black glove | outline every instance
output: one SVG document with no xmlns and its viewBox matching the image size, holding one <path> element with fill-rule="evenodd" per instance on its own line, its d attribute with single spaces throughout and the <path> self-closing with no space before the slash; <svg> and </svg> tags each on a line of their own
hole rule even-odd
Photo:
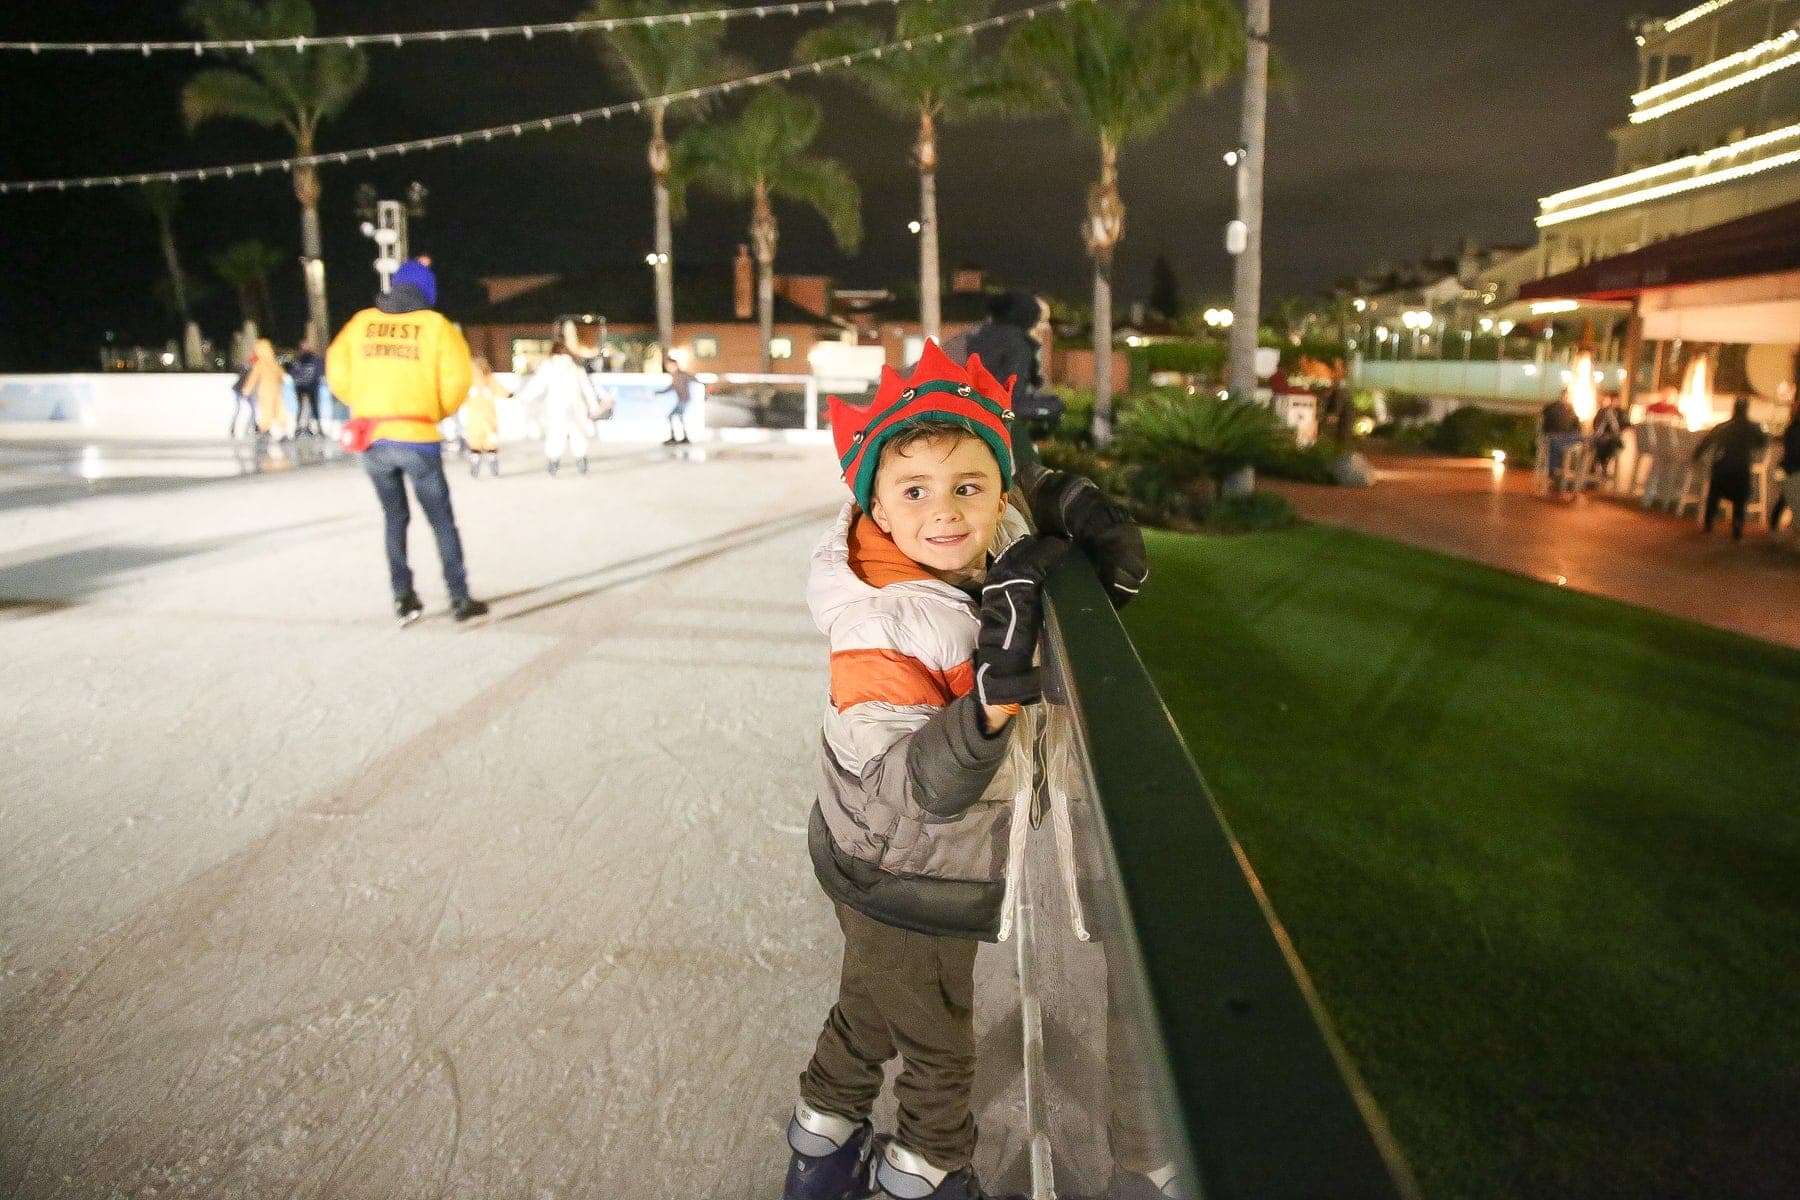
<svg viewBox="0 0 1800 1200">
<path fill-rule="evenodd" d="M 1148 564 L 1142 533 L 1129 514 L 1087 478 L 1068 472 L 1050 471 L 1043 474 L 1029 494 L 1032 517 L 1040 533 L 1067 536 L 1089 556 L 1115 608 L 1122 608 L 1138 591 L 1147 576 Z"/>
<path fill-rule="evenodd" d="M 1041 588 L 1049 565 L 1067 551 L 1067 543 L 1059 539 L 1030 534 L 1013 543 L 989 568 L 982 592 L 981 621 L 974 658 L 977 696 L 984 705 L 1033 704 L 1043 699 L 1040 675 L 1033 661 L 1042 623 Z"/>
</svg>

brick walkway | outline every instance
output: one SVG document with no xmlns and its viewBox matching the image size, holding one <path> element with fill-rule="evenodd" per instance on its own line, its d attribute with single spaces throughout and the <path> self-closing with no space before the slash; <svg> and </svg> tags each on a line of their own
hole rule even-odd
<svg viewBox="0 0 1800 1200">
<path fill-rule="evenodd" d="M 1723 519 L 1708 538 L 1694 519 L 1649 512 L 1629 500 L 1589 496 L 1568 504 L 1535 494 L 1529 469 L 1498 472 L 1484 460 L 1374 456 L 1378 484 L 1362 490 L 1274 481 L 1258 482 L 1288 497 L 1302 517 L 1422 547 L 1800 649 L 1800 554 L 1791 541 L 1774 540 L 1754 521 L 1741 544 L 1733 544 Z"/>
</svg>

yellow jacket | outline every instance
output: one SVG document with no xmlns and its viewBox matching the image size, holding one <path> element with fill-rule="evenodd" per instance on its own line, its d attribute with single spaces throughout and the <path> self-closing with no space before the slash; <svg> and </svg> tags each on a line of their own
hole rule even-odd
<svg viewBox="0 0 1800 1200">
<path fill-rule="evenodd" d="M 371 306 L 350 319 L 330 345 L 326 358 L 326 377 L 332 393 L 349 407 L 353 417 L 417 417 L 421 420 L 381 420 L 375 426 L 370 440 L 434 443 L 441 440 L 436 423 L 456 412 L 469 391 L 472 375 L 470 351 L 461 331 L 441 313 L 428 309 L 389 314 Z"/>
</svg>

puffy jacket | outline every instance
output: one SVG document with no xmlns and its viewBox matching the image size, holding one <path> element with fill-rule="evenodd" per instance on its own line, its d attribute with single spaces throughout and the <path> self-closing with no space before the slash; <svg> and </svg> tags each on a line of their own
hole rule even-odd
<svg viewBox="0 0 1800 1200">
<path fill-rule="evenodd" d="M 816 623 L 831 641 L 831 696 L 824 722 L 821 777 L 809 828 L 809 852 L 821 885 L 830 897 L 888 925 L 936 935 L 994 940 L 999 936 L 1011 846 L 1013 802 L 1032 782 L 1029 753 L 1036 716 L 1029 708 L 993 738 L 982 733 L 971 660 L 980 623 L 974 598 L 910 562 L 853 504 L 848 504 L 813 554 L 806 598 Z M 1027 531 L 1023 519 L 1009 509 L 989 551 L 995 554 Z"/>
<path fill-rule="evenodd" d="M 471 354 L 462 333 L 447 318 L 427 307 L 391 313 L 372 306 L 356 313 L 328 347 L 325 375 L 333 394 L 350 408 L 353 417 L 408 416 L 423 420 L 378 421 L 370 439 L 430 444 L 441 440 L 436 423 L 457 412 L 469 390 L 472 378 Z"/>
</svg>

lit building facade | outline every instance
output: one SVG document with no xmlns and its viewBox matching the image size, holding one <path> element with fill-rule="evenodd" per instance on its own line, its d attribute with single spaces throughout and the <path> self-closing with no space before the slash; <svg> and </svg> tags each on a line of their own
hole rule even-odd
<svg viewBox="0 0 1800 1200">
<path fill-rule="evenodd" d="M 1617 147 L 1613 176 L 1541 198 L 1536 220 L 1541 236 L 1530 274 L 1548 275 L 1800 200 L 1800 0 L 1709 0 L 1672 17 L 1638 21 L 1635 30 L 1640 70 L 1627 121 L 1611 132 Z"/>
</svg>

